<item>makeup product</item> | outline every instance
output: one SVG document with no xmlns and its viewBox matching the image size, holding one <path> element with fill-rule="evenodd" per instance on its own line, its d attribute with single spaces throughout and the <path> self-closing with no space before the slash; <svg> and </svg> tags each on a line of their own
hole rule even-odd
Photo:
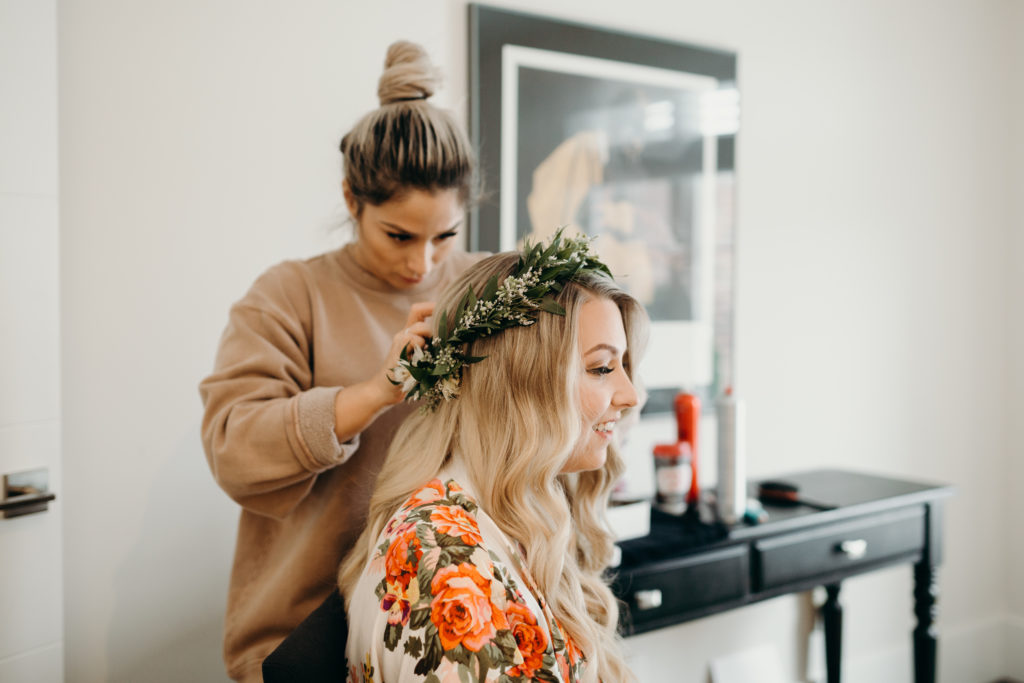
<svg viewBox="0 0 1024 683">
<path fill-rule="evenodd" d="M 698 397 L 692 394 L 681 392 L 674 398 L 674 403 L 677 425 L 677 441 L 688 443 L 690 451 L 690 461 L 691 479 L 690 486 L 685 498 L 687 505 L 695 505 L 699 500 L 698 465 L 699 460 L 698 437 L 698 427 L 700 415 L 700 402 Z"/>
<path fill-rule="evenodd" d="M 742 519 L 746 510 L 747 493 L 746 487 L 744 423 L 744 404 L 733 395 L 731 388 L 727 388 L 724 394 L 716 401 L 717 435 L 717 449 L 718 481 L 716 495 L 716 501 L 719 518 L 727 524 L 733 524 Z"/>
<path fill-rule="evenodd" d="M 689 442 L 678 441 L 670 444 L 657 444 L 653 450 L 655 465 L 656 491 L 656 504 L 659 509 L 672 514 L 683 514 L 687 508 L 687 496 L 692 483 L 691 452 Z"/>
</svg>

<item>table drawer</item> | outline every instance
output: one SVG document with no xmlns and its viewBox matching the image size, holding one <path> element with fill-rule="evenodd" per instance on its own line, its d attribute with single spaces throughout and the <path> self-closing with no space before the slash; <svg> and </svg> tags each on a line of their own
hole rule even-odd
<svg viewBox="0 0 1024 683">
<path fill-rule="evenodd" d="M 740 545 L 694 556 L 665 561 L 650 568 L 623 572 L 613 580 L 612 589 L 628 608 L 628 614 L 623 615 L 628 628 L 639 628 L 646 622 L 659 621 L 712 605 L 741 599 L 749 593 L 749 546 Z"/>
<path fill-rule="evenodd" d="M 764 590 L 872 563 L 921 550 L 924 546 L 925 526 L 923 507 L 914 507 L 868 518 L 828 525 L 811 530 L 787 534 L 754 542 L 756 565 L 755 585 L 757 590 Z"/>
</svg>

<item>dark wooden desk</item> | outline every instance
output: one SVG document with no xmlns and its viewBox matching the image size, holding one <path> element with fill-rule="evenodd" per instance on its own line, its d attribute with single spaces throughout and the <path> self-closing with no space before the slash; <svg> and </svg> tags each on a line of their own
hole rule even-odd
<svg viewBox="0 0 1024 683">
<path fill-rule="evenodd" d="M 827 598 L 822 608 L 825 632 L 828 683 L 840 682 L 842 615 L 839 595 L 842 579 L 899 563 L 914 563 L 914 599 L 917 624 L 913 634 L 915 683 L 935 683 L 937 640 L 934 624 L 937 594 L 936 570 L 942 559 L 942 501 L 953 492 L 950 486 L 921 483 L 840 470 L 814 470 L 771 478 L 798 484 L 802 498 L 836 506 L 830 510 L 819 510 L 804 506 L 790 507 L 765 506 L 770 518 L 762 524 L 710 528 L 654 511 L 650 536 L 619 543 L 623 555 L 611 588 L 624 603 L 622 630 L 627 636 L 676 624 L 775 597 L 825 586 Z M 710 537 L 694 543 L 695 531 Z"/>
</svg>

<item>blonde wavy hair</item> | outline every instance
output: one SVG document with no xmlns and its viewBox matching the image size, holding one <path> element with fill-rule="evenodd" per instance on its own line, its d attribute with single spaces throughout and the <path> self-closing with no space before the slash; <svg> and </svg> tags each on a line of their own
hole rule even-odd
<svg viewBox="0 0 1024 683">
<path fill-rule="evenodd" d="M 606 525 L 605 513 L 609 491 L 624 467 L 613 446 L 602 468 L 573 474 L 560 474 L 584 430 L 578 399 L 578 385 L 583 369 L 577 342 L 579 312 L 583 303 L 593 298 L 611 300 L 621 311 L 628 347 L 623 361 L 631 379 L 646 339 L 648 320 L 642 305 L 601 274 L 588 274 L 566 285 L 556 299 L 565 309 L 565 316 L 541 313 L 535 325 L 509 329 L 471 343 L 470 355 L 487 357 L 484 361 L 463 368 L 459 398 L 442 402 L 435 412 L 412 414 L 397 432 L 371 498 L 367 526 L 339 571 L 339 585 L 347 600 L 366 565 L 388 519 L 410 495 L 441 470 L 456 452 L 482 507 L 508 537 L 522 544 L 526 564 L 554 615 L 587 657 L 587 680 L 626 681 L 635 680 L 624 663 L 617 634 L 618 605 L 601 574 L 611 561 L 614 540 Z M 437 311 L 452 311 L 469 285 L 480 291 L 493 274 L 500 280 L 511 273 L 519 254 L 509 251 L 482 260 L 451 285 L 437 303 Z M 567 553 L 550 553 L 551 548 L 566 547 Z"/>
</svg>

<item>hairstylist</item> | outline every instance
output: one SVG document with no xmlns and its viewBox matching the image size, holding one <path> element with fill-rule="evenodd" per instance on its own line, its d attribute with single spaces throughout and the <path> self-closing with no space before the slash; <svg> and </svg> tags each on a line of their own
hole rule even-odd
<svg viewBox="0 0 1024 683">
<path fill-rule="evenodd" d="M 209 464 L 219 485 L 242 506 L 225 622 L 224 653 L 229 675 L 237 681 L 261 681 L 261 660 L 334 589 L 339 562 L 362 531 L 375 476 L 381 467 L 393 433 L 411 409 L 388 375 L 406 344 L 421 345 L 431 329 L 425 322 L 441 289 L 479 258 L 459 250 L 465 208 L 475 193 L 475 160 L 466 136 L 452 116 L 428 103 L 437 85 L 436 72 L 420 46 L 401 41 L 390 46 L 378 90 L 381 106 L 363 117 L 341 141 L 344 164 L 343 196 L 355 224 L 355 240 L 338 250 L 303 261 L 289 261 L 270 268 L 232 308 L 211 375 L 199 385 L 204 405 L 202 436 Z"/>
</svg>

